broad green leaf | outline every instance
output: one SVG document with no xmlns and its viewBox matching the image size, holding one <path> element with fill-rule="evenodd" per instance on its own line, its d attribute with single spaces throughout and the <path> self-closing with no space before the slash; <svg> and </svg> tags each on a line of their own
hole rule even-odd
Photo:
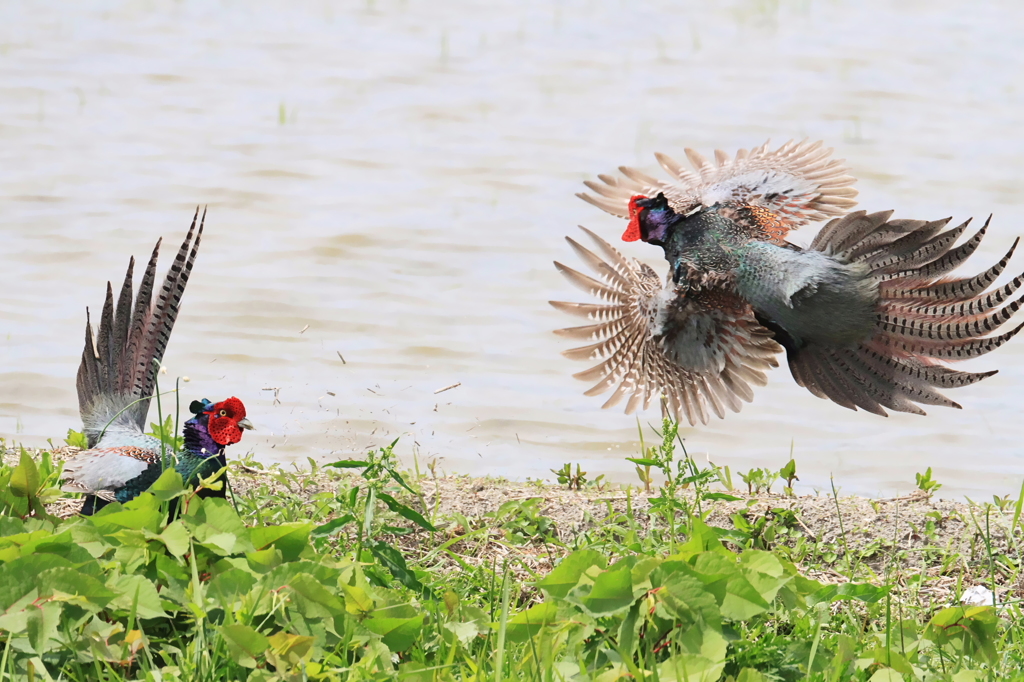
<svg viewBox="0 0 1024 682">
<path fill-rule="evenodd" d="M 121 576 L 106 584 L 116 595 L 108 604 L 108 608 L 116 608 L 130 613 L 134 606 L 137 617 L 144 618 L 155 618 L 168 617 L 162 606 L 160 597 L 153 583 L 142 575 L 135 574 Z"/>
<path fill-rule="evenodd" d="M 31 553 L 40 554 L 53 554 L 67 559 L 75 569 L 98 578 L 102 577 L 104 571 L 100 565 L 86 549 L 75 542 L 71 533 L 66 531 L 56 536 L 51 536 L 43 531 L 43 537 L 37 537 L 22 546 L 21 553 L 26 556 Z"/>
<path fill-rule="evenodd" d="M 307 617 L 328 617 L 346 614 L 345 604 L 309 574 L 298 574 L 289 583 L 289 587 L 302 599 L 294 599 L 296 607 Z M 318 605 L 320 612 L 311 612 L 310 604 Z"/>
<path fill-rule="evenodd" d="M 748 580 L 740 575 L 735 575 L 728 579 L 726 585 L 726 595 L 720 607 L 723 617 L 734 620 L 746 620 L 765 612 L 769 609 L 770 605 L 761 595 Z"/>
<path fill-rule="evenodd" d="M 74 543 L 88 552 L 94 558 L 102 556 L 108 552 L 110 548 L 110 538 L 104 534 L 102 530 L 89 522 L 78 522 L 73 524 L 66 530 L 71 536 Z"/>
<path fill-rule="evenodd" d="M 138 530 L 146 529 L 154 533 L 158 532 L 165 516 L 157 509 L 138 509 L 116 508 L 114 504 L 110 504 L 95 515 L 88 517 L 88 521 L 103 533 L 108 534 L 125 528 Z M 110 509 L 110 513 L 103 513 Z"/>
<path fill-rule="evenodd" d="M 275 548 L 246 553 L 246 557 L 250 570 L 256 573 L 263 574 L 267 573 L 283 563 L 283 557 L 281 551 Z"/>
<path fill-rule="evenodd" d="M 232 660 L 239 665 L 246 668 L 255 668 L 257 664 L 257 658 L 263 655 L 270 646 L 269 640 L 250 626 L 238 623 L 222 626 L 221 632 L 224 639 L 227 644 Z"/>
<path fill-rule="evenodd" d="M 659 615 L 665 618 L 678 621 L 684 628 L 696 623 L 704 623 L 716 629 L 720 627 L 721 617 L 719 606 L 719 598 L 695 575 L 689 565 L 681 562 L 666 562 L 651 573 L 651 582 L 655 589 L 653 595 Z M 720 586 L 723 592 L 721 596 L 724 600 L 724 581 Z"/>
<path fill-rule="evenodd" d="M 392 590 L 387 590 L 379 597 L 374 616 L 385 618 L 411 618 L 421 614 L 422 609 L 407 600 L 396 591 Z"/>
<path fill-rule="evenodd" d="M 0 538 L 21 533 L 25 531 L 25 525 L 23 520 L 16 517 L 0 516 Z M 0 491 L 4 488 L 6 484 L 4 480 L 3 472 L 0 470 Z M 8 475 L 11 473 L 8 471 Z"/>
<path fill-rule="evenodd" d="M 782 562 L 771 553 L 757 550 L 747 550 L 740 556 L 739 563 L 745 577 L 766 602 L 774 601 L 779 591 L 784 585 L 792 580 L 794 576 L 786 574 L 786 569 Z"/>
<path fill-rule="evenodd" d="M 329 565 L 307 560 L 300 560 L 291 562 L 286 562 L 274 568 L 259 580 L 267 589 L 278 590 L 286 586 L 297 576 L 303 574 L 309 574 L 325 585 L 333 586 L 337 584 L 342 573 L 341 569 Z"/>
<path fill-rule="evenodd" d="M 580 602 L 591 615 L 598 616 L 607 616 L 627 609 L 635 601 L 632 588 L 632 564 L 624 560 L 614 566 L 600 573 L 596 578 L 593 586 L 587 595 L 580 598 Z"/>
<path fill-rule="evenodd" d="M 544 602 L 519 613 L 509 619 L 506 625 L 506 638 L 512 642 L 524 642 L 539 632 L 544 626 L 555 622 L 558 618 L 558 609 L 556 604 L 552 602 Z"/>
<path fill-rule="evenodd" d="M 35 608 L 27 609 L 26 629 L 30 645 L 36 654 L 42 654 L 49 650 L 53 645 L 57 644 L 58 627 L 63 608 L 63 604 L 56 602 L 50 602 L 42 604 Z"/>
<path fill-rule="evenodd" d="M 37 554 L 18 558 L 0 565 L 0 612 L 6 611 L 19 600 L 37 588 L 39 577 L 46 570 L 58 568 L 65 568 L 73 571 L 72 564 L 65 558 L 52 554 Z"/>
<path fill-rule="evenodd" d="M 692 559 L 695 576 L 704 583 L 720 599 L 719 603 L 722 617 L 733 620 L 746 620 L 766 611 L 770 606 L 759 592 L 742 573 L 734 554 L 725 555 L 714 552 L 703 552 Z"/>
<path fill-rule="evenodd" d="M 295 669 L 301 664 L 309 660 L 314 642 L 314 637 L 291 634 L 282 631 L 268 637 L 270 648 L 267 652 L 267 658 L 279 670 Z"/>
<path fill-rule="evenodd" d="M 725 658 L 728 646 L 726 640 L 718 633 L 712 630 L 700 628 L 691 628 L 675 640 L 681 650 L 658 666 L 658 679 L 664 682 L 715 682 L 720 679 L 725 666 Z"/>
<path fill-rule="evenodd" d="M 18 556 L 25 556 L 35 553 L 37 545 L 49 542 L 56 545 L 54 554 L 62 554 L 60 545 L 70 543 L 70 534 L 62 534 L 57 541 L 49 531 L 41 530 L 37 530 L 30 532 L 22 532 L 0 539 L 0 547 L 6 548 L 14 547 L 16 551 L 11 557 L 12 559 Z"/>
<path fill-rule="evenodd" d="M 914 675 L 914 669 L 911 663 L 897 651 L 892 650 L 888 650 L 883 646 L 878 646 L 871 650 L 861 654 L 861 658 L 873 659 L 874 662 L 885 666 L 900 674 Z"/>
<path fill-rule="evenodd" d="M 639 614 L 641 606 L 641 602 L 636 602 L 627 613 L 620 625 L 618 633 L 618 652 L 625 660 L 632 660 L 633 654 L 637 646 L 638 642 Z"/>
<path fill-rule="evenodd" d="M 159 502 L 166 502 L 191 490 L 184 486 L 181 475 L 173 468 L 167 468 L 160 476 L 150 487 L 148 490 Z"/>
<path fill-rule="evenodd" d="M 151 539 L 160 541 L 164 544 L 170 554 L 176 558 L 180 558 L 189 552 L 190 544 L 190 536 L 184 524 L 179 520 L 175 520 L 166 527 L 161 533 L 148 535 Z"/>
<path fill-rule="evenodd" d="M 373 611 L 374 607 L 374 603 L 372 599 L 362 587 L 358 586 L 353 586 L 342 582 L 341 587 L 344 593 L 346 610 L 350 614 L 358 616 L 363 616 Z"/>
<path fill-rule="evenodd" d="M 122 505 L 125 510 L 152 511 L 160 511 L 161 507 L 161 502 L 155 495 L 147 491 L 145 491 Z"/>
<path fill-rule="evenodd" d="M 777 578 L 784 574 L 784 569 L 783 565 L 777 557 L 770 552 L 758 550 L 746 550 L 739 556 L 739 563 L 741 567 Z"/>
<path fill-rule="evenodd" d="M 25 498 L 35 496 L 38 491 L 40 483 L 39 473 L 35 463 L 26 450 L 22 447 L 19 465 L 14 469 L 10 481 L 10 487 L 11 491 L 15 496 Z"/>
<path fill-rule="evenodd" d="M 951 654 L 955 654 L 957 649 L 963 654 L 979 657 L 990 662 L 997 660 L 996 642 L 999 628 L 999 617 L 994 606 L 956 606 L 941 610 L 930 620 L 922 635 L 940 647 L 948 650 Z"/>
<path fill-rule="evenodd" d="M 212 533 L 214 532 L 204 532 L 211 527 L 207 525 L 201 525 L 196 528 L 196 539 L 203 535 L 203 539 L 198 544 L 220 555 L 227 556 L 235 553 L 239 550 L 239 536 L 234 533 L 228 532 Z"/>
<path fill-rule="evenodd" d="M 231 568 L 215 576 L 209 583 L 207 590 L 207 595 L 219 601 L 222 607 L 226 610 L 234 608 L 236 602 L 247 594 L 253 587 L 257 580 L 250 572 L 237 568 Z"/>
<path fill-rule="evenodd" d="M 633 567 L 631 573 L 631 577 L 633 585 L 634 595 L 637 596 L 650 590 L 651 586 L 650 579 L 650 574 L 657 568 L 664 563 L 664 559 L 657 557 L 647 557 L 639 560 Z"/>
<path fill-rule="evenodd" d="M 308 539 L 313 527 L 313 523 L 306 521 L 285 523 L 277 526 L 261 526 L 250 529 L 250 539 L 254 547 L 258 550 L 274 547 L 280 550 L 285 561 L 296 561 L 308 545 Z"/>
<path fill-rule="evenodd" d="M 18 609 L 20 610 L 12 610 L 10 613 L 0 614 L 0 631 L 9 634 L 19 635 L 25 633 L 28 627 L 28 617 L 31 610 Z"/>
<path fill-rule="evenodd" d="M 691 521 L 691 535 L 688 541 L 681 546 L 678 557 L 687 559 L 703 552 L 710 551 L 715 552 L 732 557 L 736 556 L 721 544 L 718 533 L 698 518 L 694 517 Z"/>
<path fill-rule="evenodd" d="M 368 630 L 382 637 L 384 643 L 391 651 L 396 653 L 404 651 L 413 645 L 421 633 L 424 617 L 420 616 L 401 618 L 373 617 L 365 619 L 362 623 Z"/>
<path fill-rule="evenodd" d="M 95 578 L 70 568 L 62 568 L 58 567 L 45 570 L 39 574 L 39 592 L 42 597 L 52 596 L 56 599 L 61 595 L 69 595 L 78 599 L 63 601 L 73 601 L 81 606 L 89 604 L 99 608 L 105 607 L 117 594 L 109 589 L 105 585 Z"/>
<path fill-rule="evenodd" d="M 154 563 L 161 582 L 173 584 L 176 582 L 186 583 L 190 580 L 190 576 L 187 571 L 185 566 L 164 554 L 157 554 Z"/>
<path fill-rule="evenodd" d="M 577 585 L 582 575 L 593 565 L 603 569 L 606 565 L 606 561 L 603 555 L 595 550 L 585 549 L 575 551 L 561 560 L 555 568 L 546 576 L 535 584 L 552 597 L 563 598 Z"/>
<path fill-rule="evenodd" d="M 228 554 L 252 552 L 255 548 L 251 544 L 249 530 L 244 525 L 231 503 L 223 498 L 195 498 L 190 505 L 188 512 L 182 519 L 186 526 L 191 529 L 192 535 L 206 547 L 217 553 Z"/>
</svg>

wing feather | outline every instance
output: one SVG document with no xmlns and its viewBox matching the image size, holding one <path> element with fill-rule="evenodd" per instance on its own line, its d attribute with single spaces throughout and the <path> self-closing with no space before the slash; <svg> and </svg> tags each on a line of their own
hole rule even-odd
<svg viewBox="0 0 1024 682">
<path fill-rule="evenodd" d="M 707 423 L 710 412 L 722 418 L 728 410 L 736 412 L 754 397 L 752 385 L 765 385 L 764 369 L 777 366 L 775 355 L 782 350 L 770 333 L 756 322 L 748 305 L 722 296 L 687 296 L 680 291 L 666 291 L 653 268 L 626 257 L 591 231 L 581 227 L 597 248 L 593 251 L 568 238 L 571 247 L 596 277 L 585 275 L 557 262 L 556 267 L 570 282 L 584 291 L 603 300 L 604 304 L 551 302 L 555 308 L 593 323 L 555 331 L 561 336 L 591 341 L 590 345 L 565 350 L 563 354 L 575 360 L 601 360 L 598 364 L 574 375 L 578 379 L 596 382 L 584 394 L 595 395 L 612 391 L 603 407 L 611 407 L 624 401 L 626 414 L 650 406 L 657 396 L 662 395 L 664 408 L 675 420 Z"/>
<path fill-rule="evenodd" d="M 741 150 L 732 157 L 719 149 L 714 152 L 714 162 L 692 149 L 683 150 L 694 170 L 688 169 L 667 155 L 655 153 L 658 164 L 674 178 L 671 182 L 664 182 L 633 168 L 620 167 L 621 177 L 598 175 L 600 182 L 586 181 L 586 186 L 597 195 L 583 193 L 576 195 L 610 214 L 627 218 L 629 198 L 636 195 L 652 197 L 662 192 L 676 212 L 685 213 L 697 207 L 730 201 L 764 207 L 781 216 L 788 229 L 794 229 L 808 223 L 843 214 L 856 204 L 855 178 L 849 175 L 843 161 L 831 158 L 833 149 L 823 147 L 823 142 L 791 141 L 770 152 L 767 144 L 748 150 Z"/>
</svg>

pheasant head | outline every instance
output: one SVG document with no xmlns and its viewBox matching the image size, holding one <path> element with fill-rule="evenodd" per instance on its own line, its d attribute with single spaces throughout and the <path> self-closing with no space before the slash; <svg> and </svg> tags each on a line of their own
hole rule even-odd
<svg viewBox="0 0 1024 682">
<path fill-rule="evenodd" d="M 236 396 L 214 404 L 210 400 L 193 401 L 190 406 L 190 410 L 195 416 L 184 425 L 185 447 L 192 453 L 199 456 L 206 457 L 219 454 L 224 447 L 240 442 L 244 430 L 254 430 L 254 426 L 246 417 L 246 411 L 243 403 Z"/>
<path fill-rule="evenodd" d="M 658 193 L 655 197 L 649 198 L 643 195 L 634 195 L 630 200 L 628 205 L 629 215 L 629 223 L 622 237 L 623 241 L 635 241 L 640 240 L 654 245 L 663 246 L 672 227 L 687 217 L 676 212 L 671 206 L 663 193 Z"/>
</svg>

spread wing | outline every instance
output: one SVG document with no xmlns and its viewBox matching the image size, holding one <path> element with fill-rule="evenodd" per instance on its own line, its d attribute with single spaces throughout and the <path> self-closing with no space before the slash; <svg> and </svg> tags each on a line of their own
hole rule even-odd
<svg viewBox="0 0 1024 682">
<path fill-rule="evenodd" d="M 611 214 L 624 218 L 629 218 L 628 204 L 631 197 L 637 195 L 653 197 L 662 192 L 677 213 L 686 213 L 700 206 L 711 206 L 719 202 L 730 201 L 766 208 L 781 218 L 789 229 L 843 214 L 855 204 L 856 190 L 850 186 L 857 180 L 849 175 L 843 161 L 831 158 L 832 148 L 822 148 L 822 142 L 790 141 L 774 151 L 769 151 L 768 144 L 748 150 L 741 150 L 733 157 L 718 149 L 713 162 L 692 149 L 684 150 L 693 170 L 660 153 L 655 155 L 660 164 L 672 177 L 672 181 L 663 181 L 629 167 L 619 167 L 622 176 L 598 175 L 600 182 L 588 181 L 584 182 L 597 196 L 581 192 L 577 196 Z"/>
<path fill-rule="evenodd" d="M 722 419 L 726 407 L 738 413 L 743 402 L 753 400 L 752 385 L 766 385 L 764 370 L 777 366 L 775 355 L 783 349 L 772 339 L 772 333 L 757 323 L 748 304 L 726 292 L 705 292 L 695 297 L 663 287 L 657 274 L 648 266 L 623 255 L 591 231 L 581 228 L 591 237 L 604 259 L 567 237 L 575 252 L 600 279 L 595 279 L 556 262 L 554 266 L 576 286 L 603 301 L 599 303 L 550 302 L 556 309 L 590 320 L 592 324 L 555 331 L 561 336 L 592 342 L 588 345 L 563 352 L 570 359 L 601 362 L 592 368 L 573 375 L 581 380 L 597 382 L 584 394 L 593 396 L 615 388 L 603 407 L 612 407 L 627 397 L 626 414 L 649 406 L 654 398 L 662 394 L 666 411 L 677 421 L 708 423 L 709 409 Z"/>
</svg>

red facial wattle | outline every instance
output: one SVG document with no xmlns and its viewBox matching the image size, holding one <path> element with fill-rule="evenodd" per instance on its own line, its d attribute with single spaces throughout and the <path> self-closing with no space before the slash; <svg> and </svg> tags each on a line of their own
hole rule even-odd
<svg viewBox="0 0 1024 682">
<path fill-rule="evenodd" d="M 629 223 L 625 231 L 622 236 L 623 241 L 631 242 L 642 239 L 642 234 L 639 221 L 640 213 L 646 208 L 635 204 L 639 200 L 648 198 L 642 195 L 634 195 L 630 200 L 628 205 Z"/>
<path fill-rule="evenodd" d="M 205 412 L 209 415 L 208 430 L 215 442 L 222 446 L 226 446 L 239 442 L 242 437 L 242 429 L 239 425 L 240 421 L 246 418 L 246 412 L 243 404 L 237 397 L 232 397 L 224 401 L 211 405 Z"/>
</svg>

